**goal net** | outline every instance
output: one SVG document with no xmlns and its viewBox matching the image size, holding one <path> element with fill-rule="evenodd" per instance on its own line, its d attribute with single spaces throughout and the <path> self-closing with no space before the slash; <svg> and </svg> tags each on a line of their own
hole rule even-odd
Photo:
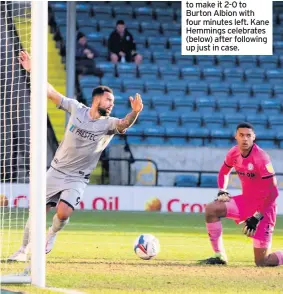
<svg viewBox="0 0 283 294">
<path fill-rule="evenodd" d="M 31 113 L 35 113 L 32 108 L 31 88 L 33 92 L 33 84 L 30 83 L 31 79 L 30 74 L 25 71 L 21 66 L 18 59 L 19 54 L 22 49 L 35 54 L 31 49 L 32 25 L 31 19 L 32 11 L 31 2 L 27 1 L 0 1 L 0 59 L 0 151 L 1 155 L 0 162 L 1 177 L 0 182 L 0 255 L 1 259 L 0 274 L 0 293 L 1 291 L 1 283 L 18 283 L 31 281 L 30 272 L 29 270 L 32 258 L 28 258 L 26 262 L 9 262 L 8 258 L 16 251 L 20 248 L 23 237 L 23 231 L 30 212 L 31 188 L 31 174 L 35 174 L 31 159 L 33 157 L 32 152 L 35 153 L 31 145 L 34 139 L 31 134 L 37 130 L 32 123 Z M 43 156 L 46 154 L 43 148 Z M 46 95 L 40 98 L 45 99 Z M 42 148 L 39 143 L 38 148 Z M 34 213 L 32 217 L 37 217 Z"/>
</svg>

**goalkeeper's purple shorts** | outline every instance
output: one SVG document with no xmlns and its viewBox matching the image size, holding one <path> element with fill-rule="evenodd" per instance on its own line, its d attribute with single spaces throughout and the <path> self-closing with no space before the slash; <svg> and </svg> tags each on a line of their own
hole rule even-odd
<svg viewBox="0 0 283 294">
<path fill-rule="evenodd" d="M 266 209 L 263 220 L 259 224 L 256 231 L 255 235 L 252 237 L 253 239 L 254 248 L 271 248 L 272 244 L 272 236 L 274 229 L 276 221 L 276 205 L 277 204 L 273 203 Z M 251 203 L 246 203 L 251 200 L 243 195 L 238 195 L 233 197 L 229 202 L 225 202 L 226 207 L 227 211 L 226 218 L 232 219 L 238 224 L 244 222 L 247 218 L 252 216 L 255 213 L 256 209 L 255 205 L 251 205 Z"/>
</svg>

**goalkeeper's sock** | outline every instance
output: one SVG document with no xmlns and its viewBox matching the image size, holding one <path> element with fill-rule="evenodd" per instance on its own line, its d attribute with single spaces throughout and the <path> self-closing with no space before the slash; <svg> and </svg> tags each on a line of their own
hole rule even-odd
<svg viewBox="0 0 283 294">
<path fill-rule="evenodd" d="M 283 251 L 276 251 L 278 252 L 274 252 L 274 253 L 278 259 L 278 265 L 283 265 Z"/>
<path fill-rule="evenodd" d="M 212 223 L 206 223 L 206 225 L 208 233 L 212 247 L 215 253 L 219 255 L 218 258 L 221 254 L 222 259 L 227 260 L 225 251 L 223 243 L 222 232 L 222 223 L 219 221 Z"/>
<path fill-rule="evenodd" d="M 58 217 L 57 213 L 56 213 L 53 218 L 52 229 L 53 233 L 56 233 L 64 228 L 65 225 L 69 222 L 69 218 L 65 220 L 60 220 Z"/>
<path fill-rule="evenodd" d="M 23 237 L 22 244 L 22 248 L 25 249 L 29 243 L 30 226 L 30 220 L 28 217 L 28 219 L 25 226 Z"/>
</svg>

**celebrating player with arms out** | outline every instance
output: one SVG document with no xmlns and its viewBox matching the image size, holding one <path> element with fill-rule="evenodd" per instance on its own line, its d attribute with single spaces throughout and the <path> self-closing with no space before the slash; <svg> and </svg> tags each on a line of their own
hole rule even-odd
<svg viewBox="0 0 283 294">
<path fill-rule="evenodd" d="M 201 261 L 202 264 L 227 264 L 227 257 L 224 249 L 222 237 L 222 226 L 220 218 L 225 217 L 233 220 L 238 224 L 244 222 L 243 233 L 253 238 L 254 254 L 255 262 L 257 266 L 275 266 L 283 264 L 283 251 L 271 253 L 272 236 L 276 220 L 276 200 L 278 193 L 275 174 L 269 156 L 261 148 L 254 143 L 255 137 L 253 126 L 248 123 L 238 124 L 235 138 L 238 144 L 229 151 L 221 168 L 218 177 L 218 181 L 219 191 L 216 200 L 206 206 L 206 225 L 212 247 L 216 256 Z M 233 167 L 240 178 L 242 189 L 242 195 L 231 197 L 227 190 L 229 175 Z"/>
<path fill-rule="evenodd" d="M 71 215 L 82 199 L 84 191 L 89 180 L 89 176 L 91 172 L 96 166 L 102 152 L 107 146 L 115 134 L 124 132 L 133 125 L 143 108 L 142 100 L 140 95 L 136 94 L 135 98 L 130 97 L 132 111 L 123 119 L 114 118 L 109 116 L 114 106 L 114 96 L 112 91 L 109 87 L 103 86 L 99 86 L 93 90 L 92 95 L 93 100 L 90 108 L 73 99 L 67 98 L 60 94 L 50 85 L 48 85 L 47 94 L 48 99 L 55 103 L 58 108 L 70 113 L 70 117 L 64 138 L 57 150 L 55 156 L 47 173 L 47 195 L 46 204 L 47 212 L 52 207 L 56 207 L 56 213 L 53 218 L 53 223 L 48 232 L 46 242 L 46 253 L 49 253 L 53 248 L 57 232 L 61 230 L 68 222 Z M 29 221 L 27 221 L 21 248 L 8 259 L 15 261 L 25 261 L 27 256 L 27 247 L 29 240 Z M 27 71 L 31 71 L 31 62 L 29 56 L 26 52 L 21 52 L 19 60 L 21 64 Z"/>
</svg>

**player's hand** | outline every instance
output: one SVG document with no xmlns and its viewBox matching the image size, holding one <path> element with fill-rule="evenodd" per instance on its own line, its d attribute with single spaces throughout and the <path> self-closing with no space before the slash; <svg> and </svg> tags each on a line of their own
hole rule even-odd
<svg viewBox="0 0 283 294">
<path fill-rule="evenodd" d="M 137 93 L 134 99 L 131 95 L 129 98 L 131 105 L 132 110 L 138 113 L 142 111 L 143 107 L 142 99 L 141 98 L 140 94 Z"/>
<path fill-rule="evenodd" d="M 29 54 L 25 51 L 21 51 L 18 59 L 19 59 L 20 64 L 21 64 L 26 71 L 30 72 L 31 70 L 31 60 Z"/>
<path fill-rule="evenodd" d="M 216 202 L 216 200 L 222 202 L 229 202 L 231 200 L 231 196 L 228 191 L 224 190 L 225 189 L 220 189 L 215 200 Z"/>
<path fill-rule="evenodd" d="M 248 236 L 250 237 L 254 236 L 255 233 L 258 225 L 261 220 L 263 219 L 263 215 L 261 213 L 257 212 L 255 214 L 247 219 L 244 224 L 243 233 Z"/>
</svg>

